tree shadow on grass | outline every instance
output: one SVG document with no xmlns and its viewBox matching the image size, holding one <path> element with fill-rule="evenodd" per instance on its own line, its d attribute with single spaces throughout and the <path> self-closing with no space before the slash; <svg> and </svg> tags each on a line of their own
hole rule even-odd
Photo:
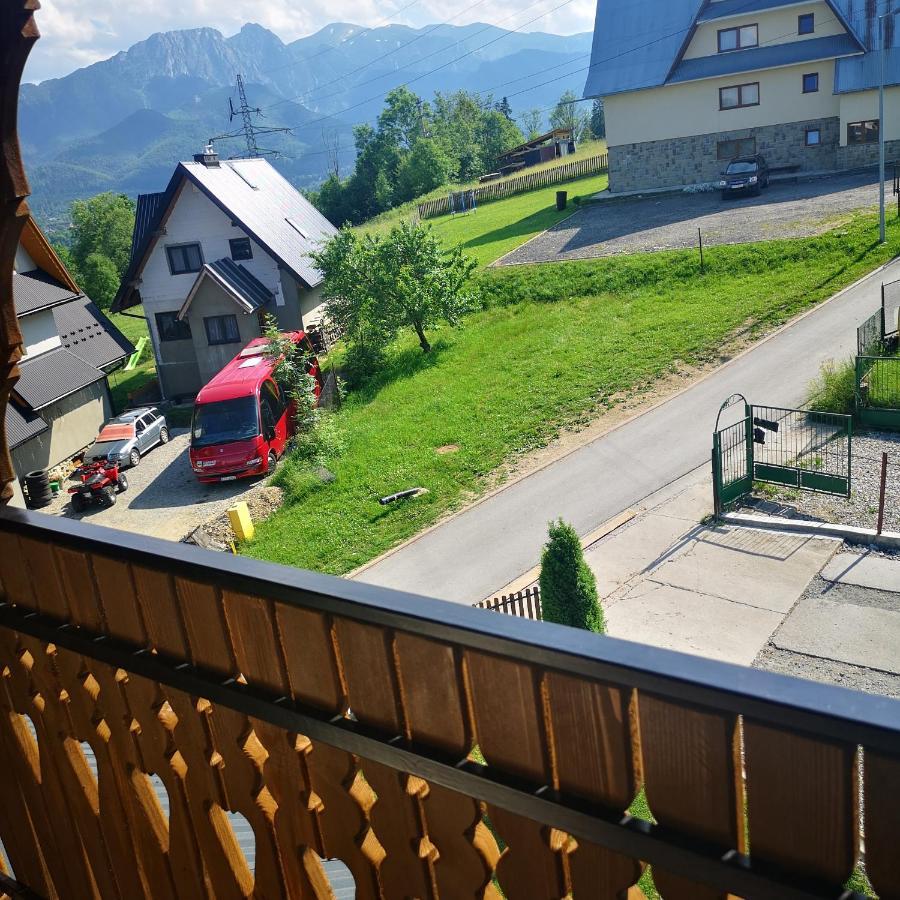
<svg viewBox="0 0 900 900">
<path fill-rule="evenodd" d="M 353 393 L 362 403 L 370 403 L 385 388 L 399 381 L 411 378 L 437 365 L 442 355 L 451 347 L 453 343 L 443 338 L 432 339 L 432 349 L 425 354 L 418 345 L 406 347 L 401 350 L 390 352 L 384 365 L 363 384 L 354 388 Z"/>
<path fill-rule="evenodd" d="M 535 233 L 539 233 L 556 224 L 556 220 L 549 214 L 556 208 L 551 205 L 519 220 L 475 237 L 460 245 L 464 250 L 492 244 L 516 238 L 529 237 Z"/>
</svg>

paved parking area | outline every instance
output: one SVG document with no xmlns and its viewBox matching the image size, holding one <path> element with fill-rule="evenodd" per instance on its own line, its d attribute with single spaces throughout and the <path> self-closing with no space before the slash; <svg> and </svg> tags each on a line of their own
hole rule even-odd
<svg viewBox="0 0 900 900">
<path fill-rule="evenodd" d="M 189 434 L 188 429 L 173 429 L 170 443 L 155 447 L 141 461 L 138 467 L 126 469 L 129 483 L 128 491 L 118 495 L 116 505 L 106 510 L 95 506 L 80 514 L 73 511 L 64 492 L 44 512 L 83 520 L 91 523 L 149 536 L 178 541 L 212 518 L 222 514 L 238 499 L 246 499 L 248 494 L 263 486 L 265 479 L 255 478 L 221 484 L 203 485 L 194 477 L 188 458 Z"/>
<path fill-rule="evenodd" d="M 545 233 L 537 236 L 500 260 L 498 266 L 602 257 L 620 254 L 697 247 L 699 228 L 706 245 L 745 243 L 782 238 L 808 237 L 828 231 L 853 211 L 876 206 L 878 202 L 877 177 L 869 174 L 830 177 L 796 183 L 784 182 L 774 183 L 759 197 L 745 197 L 722 200 L 720 193 L 662 195 L 610 201 L 587 206 Z M 888 200 L 893 202 L 888 185 Z"/>
</svg>

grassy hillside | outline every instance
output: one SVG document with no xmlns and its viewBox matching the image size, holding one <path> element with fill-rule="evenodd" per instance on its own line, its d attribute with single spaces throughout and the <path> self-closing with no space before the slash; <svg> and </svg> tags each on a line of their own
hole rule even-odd
<svg viewBox="0 0 900 900">
<path fill-rule="evenodd" d="M 640 393 L 680 362 L 699 365 L 716 358 L 724 341 L 739 332 L 751 336 L 779 324 L 825 298 L 900 251 L 900 225 L 891 222 L 887 246 L 878 245 L 874 217 L 858 216 L 840 233 L 807 239 L 713 248 L 707 255 L 707 273 L 700 275 L 696 253 L 683 251 L 483 272 L 480 276 L 488 308 L 469 317 L 461 330 L 446 329 L 434 335 L 434 352 L 424 357 L 410 338 L 393 346 L 390 365 L 366 391 L 351 396 L 337 418 L 346 440 L 345 452 L 327 461 L 337 480 L 322 485 L 288 461 L 280 477 L 288 493 L 286 506 L 258 528 L 256 539 L 244 551 L 260 558 L 337 574 L 345 573 L 416 533 L 484 491 L 497 470 L 518 455 L 549 443 L 562 428 L 586 423 L 610 406 L 619 392 Z M 414 501 L 383 509 L 377 498 L 417 485 L 430 491 Z"/>
</svg>

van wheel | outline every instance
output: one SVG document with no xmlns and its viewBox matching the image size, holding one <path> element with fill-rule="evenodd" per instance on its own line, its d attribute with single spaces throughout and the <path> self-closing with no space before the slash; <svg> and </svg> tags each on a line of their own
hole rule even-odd
<svg viewBox="0 0 900 900">
<path fill-rule="evenodd" d="M 170 437 L 169 432 L 167 427 L 162 427 L 159 434 L 160 443 L 164 444 L 168 443 Z"/>
<path fill-rule="evenodd" d="M 137 467 L 140 462 L 141 458 L 140 452 L 137 448 L 133 448 L 129 455 L 129 462 L 131 467 Z"/>
<path fill-rule="evenodd" d="M 270 474 L 274 472 L 277 465 L 277 456 L 274 451 L 269 451 L 267 463 L 268 465 L 267 469 L 267 473 Z"/>
</svg>

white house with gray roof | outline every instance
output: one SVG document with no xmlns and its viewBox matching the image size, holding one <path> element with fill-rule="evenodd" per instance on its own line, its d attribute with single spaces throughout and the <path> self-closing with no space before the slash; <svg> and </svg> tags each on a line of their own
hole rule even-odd
<svg viewBox="0 0 900 900">
<path fill-rule="evenodd" d="M 323 279 L 308 255 L 336 233 L 336 229 L 263 158 L 220 160 L 210 147 L 191 162 L 179 163 L 165 191 L 138 197 L 131 261 L 113 306 L 116 312 L 143 304 L 154 350 L 162 394 L 166 399 L 193 396 L 251 339 L 260 336 L 264 314 L 272 314 L 284 330 L 309 329 L 320 322 L 323 311 L 320 287 Z"/>
<path fill-rule="evenodd" d="M 900 12 L 897 0 L 598 0 L 594 44 L 584 97 L 603 97 L 609 148 L 611 191 L 620 192 L 715 181 L 729 159 L 761 152 L 773 168 L 800 172 L 849 170 L 877 163 L 879 134 L 878 89 L 882 61 L 879 21 L 884 21 L 886 89 L 885 130 L 889 162 L 900 159 L 900 30 L 891 11 Z"/>
</svg>

